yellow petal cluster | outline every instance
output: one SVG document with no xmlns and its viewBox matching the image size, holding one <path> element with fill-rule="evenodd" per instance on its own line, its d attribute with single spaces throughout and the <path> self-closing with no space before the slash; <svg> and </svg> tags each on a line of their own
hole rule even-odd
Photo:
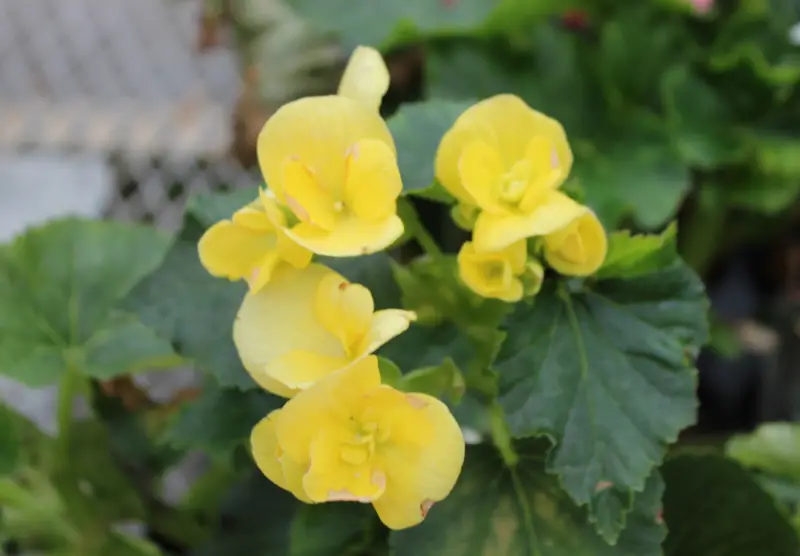
<svg viewBox="0 0 800 556">
<path fill-rule="evenodd" d="M 268 391 L 284 397 L 291 397 L 323 377 L 362 359 L 393 338 L 405 331 L 416 317 L 413 312 L 395 309 L 375 311 L 372 296 L 368 289 L 358 284 L 353 284 L 334 271 L 320 264 L 313 263 L 301 271 L 287 266 L 278 270 L 268 284 L 258 292 L 251 292 L 246 295 L 234 322 L 233 339 L 243 365 L 257 383 Z"/>
<path fill-rule="evenodd" d="M 343 370 L 325 377 L 287 402 L 284 407 L 271 413 L 254 428 L 251 437 L 252 451 L 257 464 L 266 477 L 304 502 L 353 501 L 372 504 L 384 524 L 391 529 L 403 529 L 421 523 L 434 503 L 442 500 L 451 492 L 463 465 L 465 446 L 461 430 L 449 410 L 439 399 L 423 394 L 403 393 L 381 383 L 377 358 L 370 356 Z"/>
<path fill-rule="evenodd" d="M 516 278 L 521 275 L 528 259 L 527 250 L 520 246 L 529 238 L 544 237 L 547 245 L 545 259 L 559 272 L 588 276 L 598 269 L 606 254 L 605 232 L 590 210 L 559 190 L 571 171 L 573 156 L 564 131 L 558 122 L 531 108 L 515 95 L 501 94 L 477 103 L 462 113 L 444 136 L 437 151 L 435 172 L 438 180 L 459 202 L 458 215 L 471 217 L 459 218 L 459 223 L 473 225 L 472 241 L 465 244 L 459 257 L 461 279 L 480 295 L 514 301 L 524 289 Z M 598 225 L 577 224 L 590 221 Z"/>
<path fill-rule="evenodd" d="M 375 310 L 372 294 L 362 285 L 352 283 L 333 270 L 312 260 L 314 254 L 339 257 L 357 256 L 383 250 L 403 234 L 403 223 L 396 213 L 402 186 L 393 139 L 378 110 L 389 85 L 389 72 L 377 51 L 359 46 L 348 64 L 337 95 L 303 98 L 283 106 L 266 123 L 257 141 L 258 158 L 267 186 L 254 201 L 208 229 L 198 244 L 200 261 L 212 276 L 245 281 L 250 286 L 233 323 L 233 340 L 242 363 L 257 384 L 269 392 L 289 399 L 283 408 L 269 414 L 252 430 L 251 443 L 254 459 L 264 475 L 303 502 L 355 501 L 372 503 L 385 525 L 397 530 L 421 523 L 433 503 L 445 499 L 457 480 L 465 457 L 462 432 L 447 407 L 438 399 L 422 394 L 404 393 L 382 384 L 374 351 L 407 329 L 417 316 L 413 312 L 396 309 Z"/>
</svg>

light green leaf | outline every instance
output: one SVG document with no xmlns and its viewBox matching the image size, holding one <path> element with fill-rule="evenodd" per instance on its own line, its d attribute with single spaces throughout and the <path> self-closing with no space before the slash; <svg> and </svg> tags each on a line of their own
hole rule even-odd
<svg viewBox="0 0 800 556">
<path fill-rule="evenodd" d="M 602 266 L 595 276 L 599 279 L 614 278 L 630 278 L 640 275 L 650 273 L 670 265 L 677 257 L 676 240 L 677 226 L 673 223 L 662 234 L 633 235 L 627 230 L 616 231 L 609 235 L 607 256 Z"/>
<path fill-rule="evenodd" d="M 753 173 L 742 177 L 739 182 L 731 184 L 722 191 L 725 201 L 732 206 L 769 215 L 788 209 L 800 194 L 800 176 L 795 177 L 772 174 Z"/>
<path fill-rule="evenodd" d="M 380 542 L 376 543 L 375 534 L 380 527 L 376 513 L 370 504 L 335 503 L 331 504 L 304 505 L 300 507 L 291 525 L 289 556 L 339 556 L 378 555 L 381 548 Z"/>
<path fill-rule="evenodd" d="M 448 498 L 434 506 L 423 523 L 413 528 L 391 534 L 390 541 L 396 556 L 412 556 L 434 554 L 446 556 L 480 556 L 485 555 L 522 556 L 659 556 L 665 530 L 657 521 L 663 485 L 657 472 L 645 485 L 644 492 L 636 497 L 636 507 L 629 517 L 629 527 L 621 536 L 616 546 L 608 546 L 587 522 L 586 512 L 575 505 L 559 484 L 559 480 L 545 471 L 542 442 L 527 440 L 516 446 L 522 461 L 514 468 L 507 468 L 491 446 L 468 446 L 465 466 L 455 488 Z"/>
<path fill-rule="evenodd" d="M 447 399 L 454 404 L 458 404 L 464 394 L 466 386 L 461 371 L 449 356 L 439 365 L 416 369 L 404 375 L 402 379 L 402 390 L 409 392 L 425 393 L 438 398 Z"/>
<path fill-rule="evenodd" d="M 418 194 L 423 196 L 434 184 L 435 155 L 441 139 L 462 112 L 473 103 L 463 101 L 431 100 L 423 102 L 403 105 L 387 122 L 394 138 L 398 154 L 398 161 L 403 182 L 403 190 L 405 194 Z"/>
<path fill-rule="evenodd" d="M 784 133 L 776 131 L 758 131 L 751 139 L 756 152 L 759 170 L 768 176 L 772 174 L 800 179 L 800 138 L 796 134 Z"/>
<path fill-rule="evenodd" d="M 379 46 L 387 42 L 401 25 L 427 35 L 449 34 L 473 31 L 481 25 L 498 4 L 498 0 L 408 0 L 404 2 L 373 2 L 369 0 L 328 0 L 321 2 L 314 0 L 288 0 L 288 5 L 301 16 L 324 30 L 337 32 L 346 44 Z"/>
<path fill-rule="evenodd" d="M 227 460 L 236 446 L 248 443 L 252 428 L 270 412 L 281 407 L 285 400 L 260 390 L 245 391 L 219 388 L 214 382 L 209 380 L 204 386 L 202 395 L 197 399 L 185 405 L 165 434 L 164 440 L 176 447 L 186 449 L 201 449 L 217 460 Z"/>
<path fill-rule="evenodd" d="M 254 201 L 258 199 L 258 187 L 236 189 L 230 192 L 202 194 L 190 197 L 186 209 L 194 217 L 205 227 L 209 227 L 220 220 L 232 218 L 233 213 Z"/>
<path fill-rule="evenodd" d="M 378 356 L 379 369 L 382 383 L 398 389 L 401 387 L 402 383 L 403 374 L 400 368 L 392 361 L 384 357 Z"/>
<path fill-rule="evenodd" d="M 786 478 L 790 478 L 800 481 L 800 425 L 792 423 L 767 423 L 762 425 L 753 433 L 735 436 L 728 441 L 726 448 L 727 454 L 745 466 Z"/>
<path fill-rule="evenodd" d="M 707 556 L 711 554 L 730 556 L 796 556 L 800 550 L 798 537 L 784 513 L 779 511 L 774 500 L 756 484 L 751 475 L 735 462 L 716 455 L 682 455 L 668 460 L 662 469 L 666 487 L 664 498 L 664 519 L 670 532 L 663 547 L 665 556 Z"/>
<path fill-rule="evenodd" d="M 677 262 L 667 268 L 631 279 L 601 281 L 592 290 L 573 293 L 551 286 L 539 294 L 533 306 L 520 306 L 504 326 L 508 334 L 496 362 L 502 403 L 512 434 L 519 437 L 546 434 L 557 443 L 548 461 L 548 469 L 560 476 L 565 489 L 579 505 L 590 504 L 598 526 L 625 523 L 621 517 L 601 515 L 611 507 L 598 500 L 599 486 L 607 485 L 639 492 L 656 464 L 662 459 L 667 445 L 675 441 L 680 430 L 693 423 L 696 416 L 696 374 L 691 360 L 707 340 L 706 303 L 702 281 L 682 263 Z M 615 538 L 620 529 L 600 529 L 605 538 Z"/>
<path fill-rule="evenodd" d="M 58 380 L 68 364 L 78 366 L 80 371 L 105 378 L 160 364 L 173 365 L 176 361 L 170 346 L 145 329 L 134 317 L 114 310 L 116 304 L 145 276 L 156 268 L 170 245 L 170 238 L 150 228 L 113 222 L 91 221 L 70 218 L 51 222 L 29 231 L 0 252 L 0 304 L 3 308 L 0 318 L 0 371 L 30 386 L 43 386 Z M 122 336 L 133 331 L 130 337 Z"/>
<path fill-rule="evenodd" d="M 0 476 L 14 472 L 21 460 L 21 453 L 22 451 L 20 433 L 17 422 L 16 416 L 9 407 L 0 406 Z"/>
<path fill-rule="evenodd" d="M 234 319 L 246 291 L 244 283 L 233 283 L 210 276 L 201 265 L 198 257 L 196 240 L 193 236 L 191 240 L 181 238 L 172 246 L 163 263 L 157 270 L 134 289 L 125 301 L 125 307 L 136 314 L 145 324 L 151 327 L 162 336 L 170 339 L 178 352 L 212 374 L 223 387 L 255 388 L 256 384 L 243 368 L 232 340 L 232 328 Z"/>
</svg>

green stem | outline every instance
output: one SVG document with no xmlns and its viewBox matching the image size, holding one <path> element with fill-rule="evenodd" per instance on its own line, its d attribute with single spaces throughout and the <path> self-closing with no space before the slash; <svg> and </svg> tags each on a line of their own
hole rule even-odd
<svg viewBox="0 0 800 556">
<path fill-rule="evenodd" d="M 416 240 L 425 252 L 427 254 L 433 258 L 441 258 L 442 252 L 438 244 L 421 222 L 416 210 L 411 202 L 405 198 L 400 198 L 398 202 L 398 214 L 403 221 L 407 233 Z"/>
<path fill-rule="evenodd" d="M 501 406 L 495 401 L 491 408 L 491 429 L 493 441 L 495 446 L 498 450 L 507 466 L 513 468 L 519 462 L 519 457 L 513 446 L 513 441 Z"/>
<path fill-rule="evenodd" d="M 68 361 L 66 371 L 61 381 L 59 389 L 57 411 L 58 434 L 57 443 L 57 452 L 61 458 L 62 463 L 68 461 L 69 457 L 69 447 L 72 422 L 74 414 L 74 405 L 75 395 L 80 383 L 81 376 L 75 365 L 70 361 Z"/>
<path fill-rule="evenodd" d="M 726 205 L 717 188 L 707 185 L 701 185 L 695 202 L 689 206 L 681 224 L 679 232 L 681 257 L 702 277 L 707 272 L 716 255 L 720 239 L 725 237 L 724 230 L 727 214 Z"/>
</svg>

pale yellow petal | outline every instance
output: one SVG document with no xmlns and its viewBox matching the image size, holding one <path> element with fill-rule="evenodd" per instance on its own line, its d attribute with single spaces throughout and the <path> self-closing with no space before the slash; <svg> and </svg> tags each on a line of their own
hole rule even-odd
<svg viewBox="0 0 800 556">
<path fill-rule="evenodd" d="M 269 283 L 257 293 L 248 293 L 242 303 L 233 326 L 233 340 L 243 365 L 259 384 L 266 387 L 261 377 L 266 376 L 266 366 L 292 350 L 310 351 L 318 354 L 336 357 L 345 355 L 339 340 L 328 332 L 316 319 L 314 307 L 314 295 L 321 280 L 334 271 L 318 264 L 312 264 L 300 271 L 288 265 L 281 265 L 275 271 Z M 274 392 L 279 395 L 286 395 L 281 392 Z"/>
<path fill-rule="evenodd" d="M 283 176 L 283 163 L 294 156 L 313 171 L 317 180 L 337 199 L 344 182 L 347 150 L 354 144 L 363 139 L 375 139 L 385 143 L 395 152 L 394 142 L 385 123 L 378 112 L 344 96 L 332 95 L 331 96 L 305 97 L 285 104 L 271 116 L 258 136 L 257 145 L 258 160 L 267 185 L 281 203 L 285 203 Z"/>
<path fill-rule="evenodd" d="M 529 213 L 500 216 L 487 213 L 481 213 L 476 222 L 473 237 L 475 248 L 478 252 L 489 251 L 499 251 L 521 239 L 547 235 L 564 227 L 586 211 L 586 208 L 558 191 L 550 191 L 543 198 L 541 203 Z"/>
<path fill-rule="evenodd" d="M 259 291 L 270 281 L 272 276 L 280 261 L 280 256 L 277 249 L 267 253 L 260 262 L 260 265 L 253 269 L 250 274 L 246 279 L 251 292 L 255 293 Z"/>
<path fill-rule="evenodd" d="M 415 420 L 407 423 L 400 419 L 395 421 L 390 441 L 381 446 L 379 457 L 380 464 L 386 475 L 386 491 L 373 504 L 382 522 L 388 527 L 395 530 L 411 527 L 421 522 L 433 504 L 446 498 L 454 487 L 463 466 L 465 447 L 461 429 L 444 403 L 433 397 L 422 394 L 409 394 L 410 401 L 425 418 L 429 433 L 420 441 L 421 436 L 410 428 L 418 426 Z"/>
<path fill-rule="evenodd" d="M 293 493 L 297 498 L 304 502 L 312 502 L 302 489 L 302 476 L 304 472 L 284 454 L 283 450 L 279 447 L 275 430 L 275 418 L 280 410 L 275 410 L 262 419 L 252 430 L 250 440 L 253 457 L 258 468 L 268 479 L 281 488 Z"/>
<path fill-rule="evenodd" d="M 267 232 L 274 231 L 275 227 L 270 221 L 264 210 L 259 210 L 260 207 L 254 203 L 255 206 L 249 206 L 235 212 L 232 218 L 233 223 L 237 225 L 254 231 Z"/>
<path fill-rule="evenodd" d="M 343 356 L 329 356 L 307 351 L 292 350 L 266 366 L 265 371 L 268 376 L 289 388 L 296 394 L 299 390 L 306 389 L 325 376 L 343 368 L 350 364 L 351 360 Z"/>
<path fill-rule="evenodd" d="M 369 450 L 366 445 L 356 446 L 346 444 L 352 437 L 352 432 L 348 430 L 344 423 L 338 426 L 325 426 L 316 434 L 311 443 L 309 471 L 303 478 L 304 490 L 313 502 L 342 501 L 369 502 L 383 494 L 386 482 L 382 471 L 374 469 L 369 460 Z"/>
<path fill-rule="evenodd" d="M 383 97 L 389 89 L 390 81 L 390 73 L 380 53 L 375 48 L 360 46 L 355 49 L 350 58 L 340 82 L 338 94 L 351 98 L 376 111 L 379 109 Z"/>
<path fill-rule="evenodd" d="M 544 249 L 545 258 L 550 266 L 562 274 L 576 276 L 588 276 L 594 273 L 602 266 L 607 254 L 607 237 L 604 228 L 593 212 L 588 210 L 565 229 L 556 232 L 545 238 Z"/>
<path fill-rule="evenodd" d="M 362 340 L 358 350 L 358 354 L 367 354 L 372 353 L 395 337 L 401 334 L 407 330 L 412 322 L 416 320 L 416 316 L 415 312 L 396 309 L 386 309 L 375 312 L 371 317 L 371 323 L 367 334 Z"/>
<path fill-rule="evenodd" d="M 299 220 L 306 222 L 327 230 L 331 230 L 335 228 L 338 217 L 331 194 L 324 190 L 318 182 L 316 177 L 308 167 L 297 158 L 288 158 L 284 163 L 282 184 L 287 205 Z"/>
<path fill-rule="evenodd" d="M 555 120 L 529 107 L 519 98 L 513 95 L 502 94 L 484 100 L 474 105 L 461 114 L 452 127 L 444 136 L 437 151 L 436 160 L 436 176 L 440 183 L 458 199 L 468 204 L 475 204 L 462 184 L 458 166 L 461 153 L 467 145 L 476 140 L 485 141 L 501 155 L 505 166 L 509 168 L 518 161 L 526 157 L 528 147 L 531 140 L 538 136 L 547 138 L 555 148 L 555 156 L 550 160 L 562 168 L 565 176 L 569 174 L 573 161 L 573 156 L 562 126 Z"/>
<path fill-rule="evenodd" d="M 204 233 L 198 244 L 198 252 L 201 263 L 208 272 L 214 276 L 238 280 L 249 276 L 252 271 L 260 265 L 266 255 L 276 248 L 276 235 L 272 233 L 264 233 L 239 226 L 228 220 L 224 220 L 215 224 Z"/>
<path fill-rule="evenodd" d="M 301 465 L 307 465 L 310 460 L 310 446 L 315 435 L 323 426 L 339 422 L 348 422 L 353 408 L 358 406 L 359 401 L 366 393 L 381 385 L 377 357 L 371 355 L 340 371 L 327 375 L 309 388 L 300 392 L 293 398 L 286 402 L 276 420 L 276 432 L 280 446 L 292 459 Z"/>
<path fill-rule="evenodd" d="M 459 252 L 457 259 L 460 278 L 470 289 L 482 297 L 499 299 L 509 302 L 515 302 L 522 298 L 523 286 L 521 281 L 517 276 L 522 273 L 527 255 L 525 241 L 522 240 L 499 252 L 477 252 L 471 242 L 465 242 Z M 521 258 L 522 268 L 518 267 Z"/>
<path fill-rule="evenodd" d="M 322 280 L 319 285 L 314 298 L 316 316 L 319 322 L 332 334 L 339 338 L 348 356 L 356 356 L 355 349 L 368 332 L 373 318 L 374 306 L 372 295 L 368 289 L 361 285 L 351 283 L 339 275 L 331 274 Z"/>
<path fill-rule="evenodd" d="M 320 255 L 336 257 L 351 257 L 369 254 L 384 250 L 397 240 L 402 234 L 404 230 L 403 222 L 398 216 L 392 215 L 384 220 L 376 222 L 369 222 L 353 217 L 343 219 L 338 224 L 334 232 L 328 233 L 302 223 L 286 231 L 287 235 L 298 244 Z"/>
<path fill-rule="evenodd" d="M 381 141 L 373 140 L 362 140 L 354 145 L 348 157 L 347 172 L 344 189 L 344 202 L 348 209 L 354 212 L 356 216 L 364 220 L 373 221 L 383 220 L 396 212 L 396 202 L 402 191 L 402 182 L 394 151 Z"/>
<path fill-rule="evenodd" d="M 499 196 L 502 178 L 504 171 L 503 162 L 498 152 L 484 141 L 475 141 L 466 145 L 459 160 L 459 171 L 461 182 L 477 204 L 480 209 L 499 214 L 506 214 L 508 211 L 504 206 Z"/>
<path fill-rule="evenodd" d="M 313 257 L 313 253 L 309 250 L 299 245 L 286 235 L 285 230 L 280 230 L 277 236 L 277 249 L 281 258 L 296 268 L 301 269 L 309 265 Z"/>
</svg>

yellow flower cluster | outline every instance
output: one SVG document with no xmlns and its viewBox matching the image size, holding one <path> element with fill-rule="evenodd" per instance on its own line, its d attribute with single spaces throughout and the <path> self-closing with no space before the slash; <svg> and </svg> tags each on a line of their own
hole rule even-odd
<svg viewBox="0 0 800 556">
<path fill-rule="evenodd" d="M 516 96 L 503 94 L 479 102 L 464 112 L 442 139 L 436 158 L 436 178 L 459 201 L 454 213 L 456 222 L 473 230 L 472 241 L 464 244 L 458 256 L 459 272 L 465 284 L 481 296 L 513 302 L 536 293 L 541 285 L 544 269 L 539 261 L 528 254 L 528 238 L 542 238 L 544 260 L 555 270 L 565 275 L 586 276 L 593 274 L 603 263 L 607 249 L 606 232 L 592 211 L 559 191 L 572 168 L 573 156 L 562 127 L 558 122 L 532 109 Z"/>
<path fill-rule="evenodd" d="M 451 492 L 463 464 L 465 448 L 461 429 L 444 403 L 427 395 L 402 392 L 382 384 L 375 350 L 407 329 L 416 317 L 413 312 L 396 309 L 376 310 L 369 289 L 349 282 L 330 268 L 312 261 L 313 255 L 351 257 L 384 250 L 403 234 L 403 223 L 397 215 L 397 200 L 402 190 L 393 138 L 377 110 L 389 85 L 389 73 L 378 51 L 361 47 L 352 56 L 337 95 L 303 98 L 281 107 L 266 124 L 258 139 L 258 158 L 267 186 L 255 201 L 208 229 L 198 244 L 200 261 L 211 275 L 246 282 L 249 287 L 233 326 L 233 340 L 243 365 L 261 388 L 288 399 L 284 407 L 269 414 L 251 432 L 253 458 L 266 477 L 305 503 L 345 500 L 372 503 L 384 524 L 399 530 L 421 523 L 433 503 L 442 500 Z"/>
</svg>

